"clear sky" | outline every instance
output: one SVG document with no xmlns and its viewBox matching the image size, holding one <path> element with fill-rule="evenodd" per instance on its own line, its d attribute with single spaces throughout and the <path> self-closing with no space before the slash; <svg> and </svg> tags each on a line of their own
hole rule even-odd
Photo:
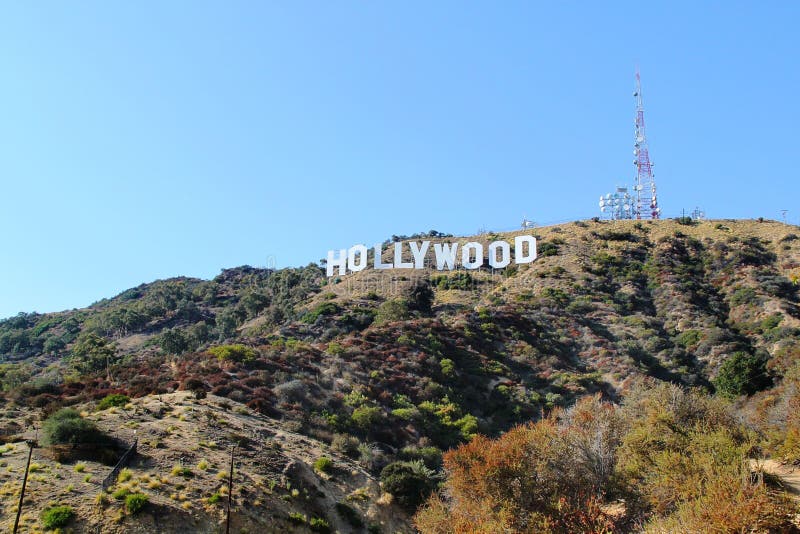
<svg viewBox="0 0 800 534">
<path fill-rule="evenodd" d="M 301 266 L 325 256 L 327 250 L 433 229 L 459 234 L 516 228 L 523 216 L 543 224 L 598 215 L 598 196 L 632 180 L 633 83 L 636 64 L 641 68 L 650 149 L 665 217 L 699 206 L 712 218 L 780 218 L 784 208 L 791 223 L 800 221 L 797 126 L 800 121 L 800 2 L 441 2 L 190 2 L 6 2 L 0 9 L 0 318 L 22 311 L 52 311 L 80 307 L 146 281 L 180 275 L 212 278 L 221 268 L 243 265 Z"/>
</svg>

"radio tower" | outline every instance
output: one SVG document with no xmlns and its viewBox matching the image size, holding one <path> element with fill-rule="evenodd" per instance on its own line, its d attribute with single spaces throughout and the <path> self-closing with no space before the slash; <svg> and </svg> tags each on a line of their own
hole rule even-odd
<svg viewBox="0 0 800 534">
<path fill-rule="evenodd" d="M 634 95 L 636 102 L 635 136 L 634 153 L 635 157 L 634 164 L 637 169 L 634 189 L 636 194 L 636 219 L 659 219 L 661 211 L 658 205 L 655 180 L 650 161 L 645 129 L 644 112 L 639 71 L 637 67 L 636 76 L 636 88 Z"/>
</svg>

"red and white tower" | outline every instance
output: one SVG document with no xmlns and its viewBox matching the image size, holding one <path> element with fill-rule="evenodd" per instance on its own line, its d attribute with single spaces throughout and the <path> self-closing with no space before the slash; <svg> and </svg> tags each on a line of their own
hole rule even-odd
<svg viewBox="0 0 800 534">
<path fill-rule="evenodd" d="M 639 70 L 636 70 L 636 88 L 634 95 L 636 102 L 635 136 L 634 153 L 635 158 L 634 163 L 637 169 L 634 188 L 636 196 L 636 219 L 659 219 L 661 210 L 658 206 L 655 178 L 652 169 L 653 165 L 650 160 L 646 135 L 642 95 Z"/>
</svg>

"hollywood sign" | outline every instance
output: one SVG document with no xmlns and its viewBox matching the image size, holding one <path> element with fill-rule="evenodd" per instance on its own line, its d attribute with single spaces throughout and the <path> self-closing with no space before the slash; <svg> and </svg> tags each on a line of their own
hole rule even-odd
<svg viewBox="0 0 800 534">
<path fill-rule="evenodd" d="M 406 243 L 394 242 L 394 253 L 391 262 L 384 262 L 382 256 L 382 245 L 378 244 L 373 247 L 373 268 L 377 270 L 396 269 L 424 269 L 426 257 L 431 250 L 430 241 L 412 242 Z M 484 256 L 484 246 L 477 242 L 467 242 L 461 247 L 460 264 L 465 269 L 478 269 L 484 266 L 488 260 L 488 265 L 496 270 L 507 267 L 512 261 L 511 245 L 505 240 L 491 242 L 488 246 L 488 255 Z M 327 255 L 327 276 L 334 276 L 338 268 L 338 275 L 343 276 L 347 271 L 358 272 L 368 268 L 368 248 L 363 245 L 354 245 L 348 249 L 330 250 Z M 514 238 L 513 260 L 515 264 L 525 264 L 534 262 L 537 257 L 537 242 L 535 236 L 521 235 Z M 457 263 L 459 243 L 433 243 L 433 254 L 437 270 L 453 270 Z M 413 261 L 403 261 L 403 248 L 407 245 Z"/>
</svg>

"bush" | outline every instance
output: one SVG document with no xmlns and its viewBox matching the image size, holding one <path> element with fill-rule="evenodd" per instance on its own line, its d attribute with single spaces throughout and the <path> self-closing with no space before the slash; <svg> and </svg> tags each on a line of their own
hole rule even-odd
<svg viewBox="0 0 800 534">
<path fill-rule="evenodd" d="M 327 534 L 331 532 L 330 526 L 327 520 L 320 518 L 313 517 L 309 522 L 309 527 L 312 532 Z"/>
<path fill-rule="evenodd" d="M 409 510 L 415 510 L 436 487 L 436 483 L 433 471 L 429 469 L 420 461 L 406 462 L 401 461 L 391 463 L 382 470 L 380 477 L 383 489 L 392 495 L 399 504 Z"/>
<path fill-rule="evenodd" d="M 125 507 L 129 514 L 135 514 L 141 511 L 146 505 L 150 501 L 147 495 L 140 493 L 133 493 L 135 494 L 130 494 L 125 497 Z"/>
<path fill-rule="evenodd" d="M 61 445 L 106 444 L 110 441 L 96 426 L 92 421 L 82 418 L 76 410 L 69 408 L 64 408 L 51 415 L 44 423 L 42 428 L 43 434 L 42 442 L 46 446 Z"/>
<path fill-rule="evenodd" d="M 753 288 L 746 287 L 735 290 L 731 296 L 730 302 L 732 306 L 737 306 L 745 304 L 756 304 L 758 300 L 757 294 Z"/>
<path fill-rule="evenodd" d="M 431 287 L 431 283 L 427 280 L 416 280 L 409 289 L 406 296 L 408 300 L 408 305 L 409 309 L 418 311 L 424 314 L 430 314 L 435 295 Z"/>
<path fill-rule="evenodd" d="M 338 305 L 332 302 L 324 302 L 320 304 L 313 310 L 304 315 L 301 320 L 306 323 L 311 324 L 315 323 L 320 316 L 325 316 L 334 315 L 342 309 Z"/>
<path fill-rule="evenodd" d="M 452 377 L 455 372 L 455 366 L 453 360 L 445 358 L 440 361 L 440 366 L 442 374 L 446 377 Z"/>
<path fill-rule="evenodd" d="M 352 526 L 357 529 L 358 529 L 364 526 L 363 520 L 358 512 L 350 506 L 341 502 L 337 502 L 335 506 L 337 513 Z"/>
<path fill-rule="evenodd" d="M 319 472 L 326 473 L 330 471 L 333 467 L 333 462 L 329 457 L 322 456 L 315 461 L 313 465 L 314 469 Z"/>
<path fill-rule="evenodd" d="M 751 355 L 744 352 L 736 352 L 723 362 L 713 382 L 718 391 L 722 394 L 728 396 L 750 395 L 766 388 L 772 384 L 771 378 L 767 375 L 766 368 L 767 358 L 760 355 Z"/>
<path fill-rule="evenodd" d="M 439 448 L 432 446 L 421 447 L 413 446 L 406 446 L 399 453 L 400 459 L 407 461 L 421 460 L 429 469 L 437 470 L 441 468 L 442 464 L 442 452 Z"/>
<path fill-rule="evenodd" d="M 459 290 L 467 290 L 474 289 L 478 282 L 468 272 L 456 272 L 455 274 L 449 275 L 438 275 L 430 277 L 431 284 L 439 289 L 444 290 L 456 289 Z"/>
<path fill-rule="evenodd" d="M 234 344 L 232 345 L 222 345 L 210 348 L 208 352 L 214 356 L 220 361 L 225 361 L 227 360 L 242 363 L 249 363 L 253 361 L 257 358 L 258 354 L 256 350 L 241 344 Z"/>
<path fill-rule="evenodd" d="M 174 476 L 181 476 L 185 478 L 189 478 L 193 476 L 193 472 L 190 468 L 179 465 L 174 465 L 170 473 Z"/>
<path fill-rule="evenodd" d="M 354 424 L 362 430 L 367 431 L 381 420 L 383 411 L 378 407 L 365 405 L 355 409 L 351 417 Z"/>
<path fill-rule="evenodd" d="M 358 452 L 358 446 L 360 442 L 356 437 L 346 434 L 335 433 L 331 443 L 332 450 L 333 449 L 349 456 L 355 456 Z"/>
<path fill-rule="evenodd" d="M 131 469 L 127 468 L 123 468 L 119 473 L 117 480 L 119 482 L 125 482 L 131 479 L 133 475 L 133 471 Z"/>
<path fill-rule="evenodd" d="M 277 385 L 272 389 L 281 402 L 292 403 L 302 403 L 307 400 L 308 392 L 308 388 L 303 381 L 297 379 Z"/>
<path fill-rule="evenodd" d="M 43 511 L 41 517 L 43 525 L 48 529 L 55 529 L 65 526 L 75 515 L 73 508 L 66 505 L 49 507 Z"/>
<path fill-rule="evenodd" d="M 127 396 L 122 394 L 118 394 L 110 394 L 105 397 L 99 402 L 98 406 L 98 410 L 104 410 L 113 407 L 121 407 L 126 405 L 131 399 Z"/>
<path fill-rule="evenodd" d="M 557 244 L 550 242 L 544 242 L 539 244 L 537 254 L 539 257 L 543 257 L 554 256 L 558 254 L 559 248 Z"/>
<path fill-rule="evenodd" d="M 289 521 L 294 524 L 303 524 L 307 522 L 307 518 L 304 514 L 297 512 L 291 512 L 288 517 Z"/>
<path fill-rule="evenodd" d="M 406 319 L 410 317 L 408 305 L 406 301 L 402 299 L 394 299 L 385 302 L 380 305 L 376 314 L 375 321 L 378 324 Z"/>
</svg>

